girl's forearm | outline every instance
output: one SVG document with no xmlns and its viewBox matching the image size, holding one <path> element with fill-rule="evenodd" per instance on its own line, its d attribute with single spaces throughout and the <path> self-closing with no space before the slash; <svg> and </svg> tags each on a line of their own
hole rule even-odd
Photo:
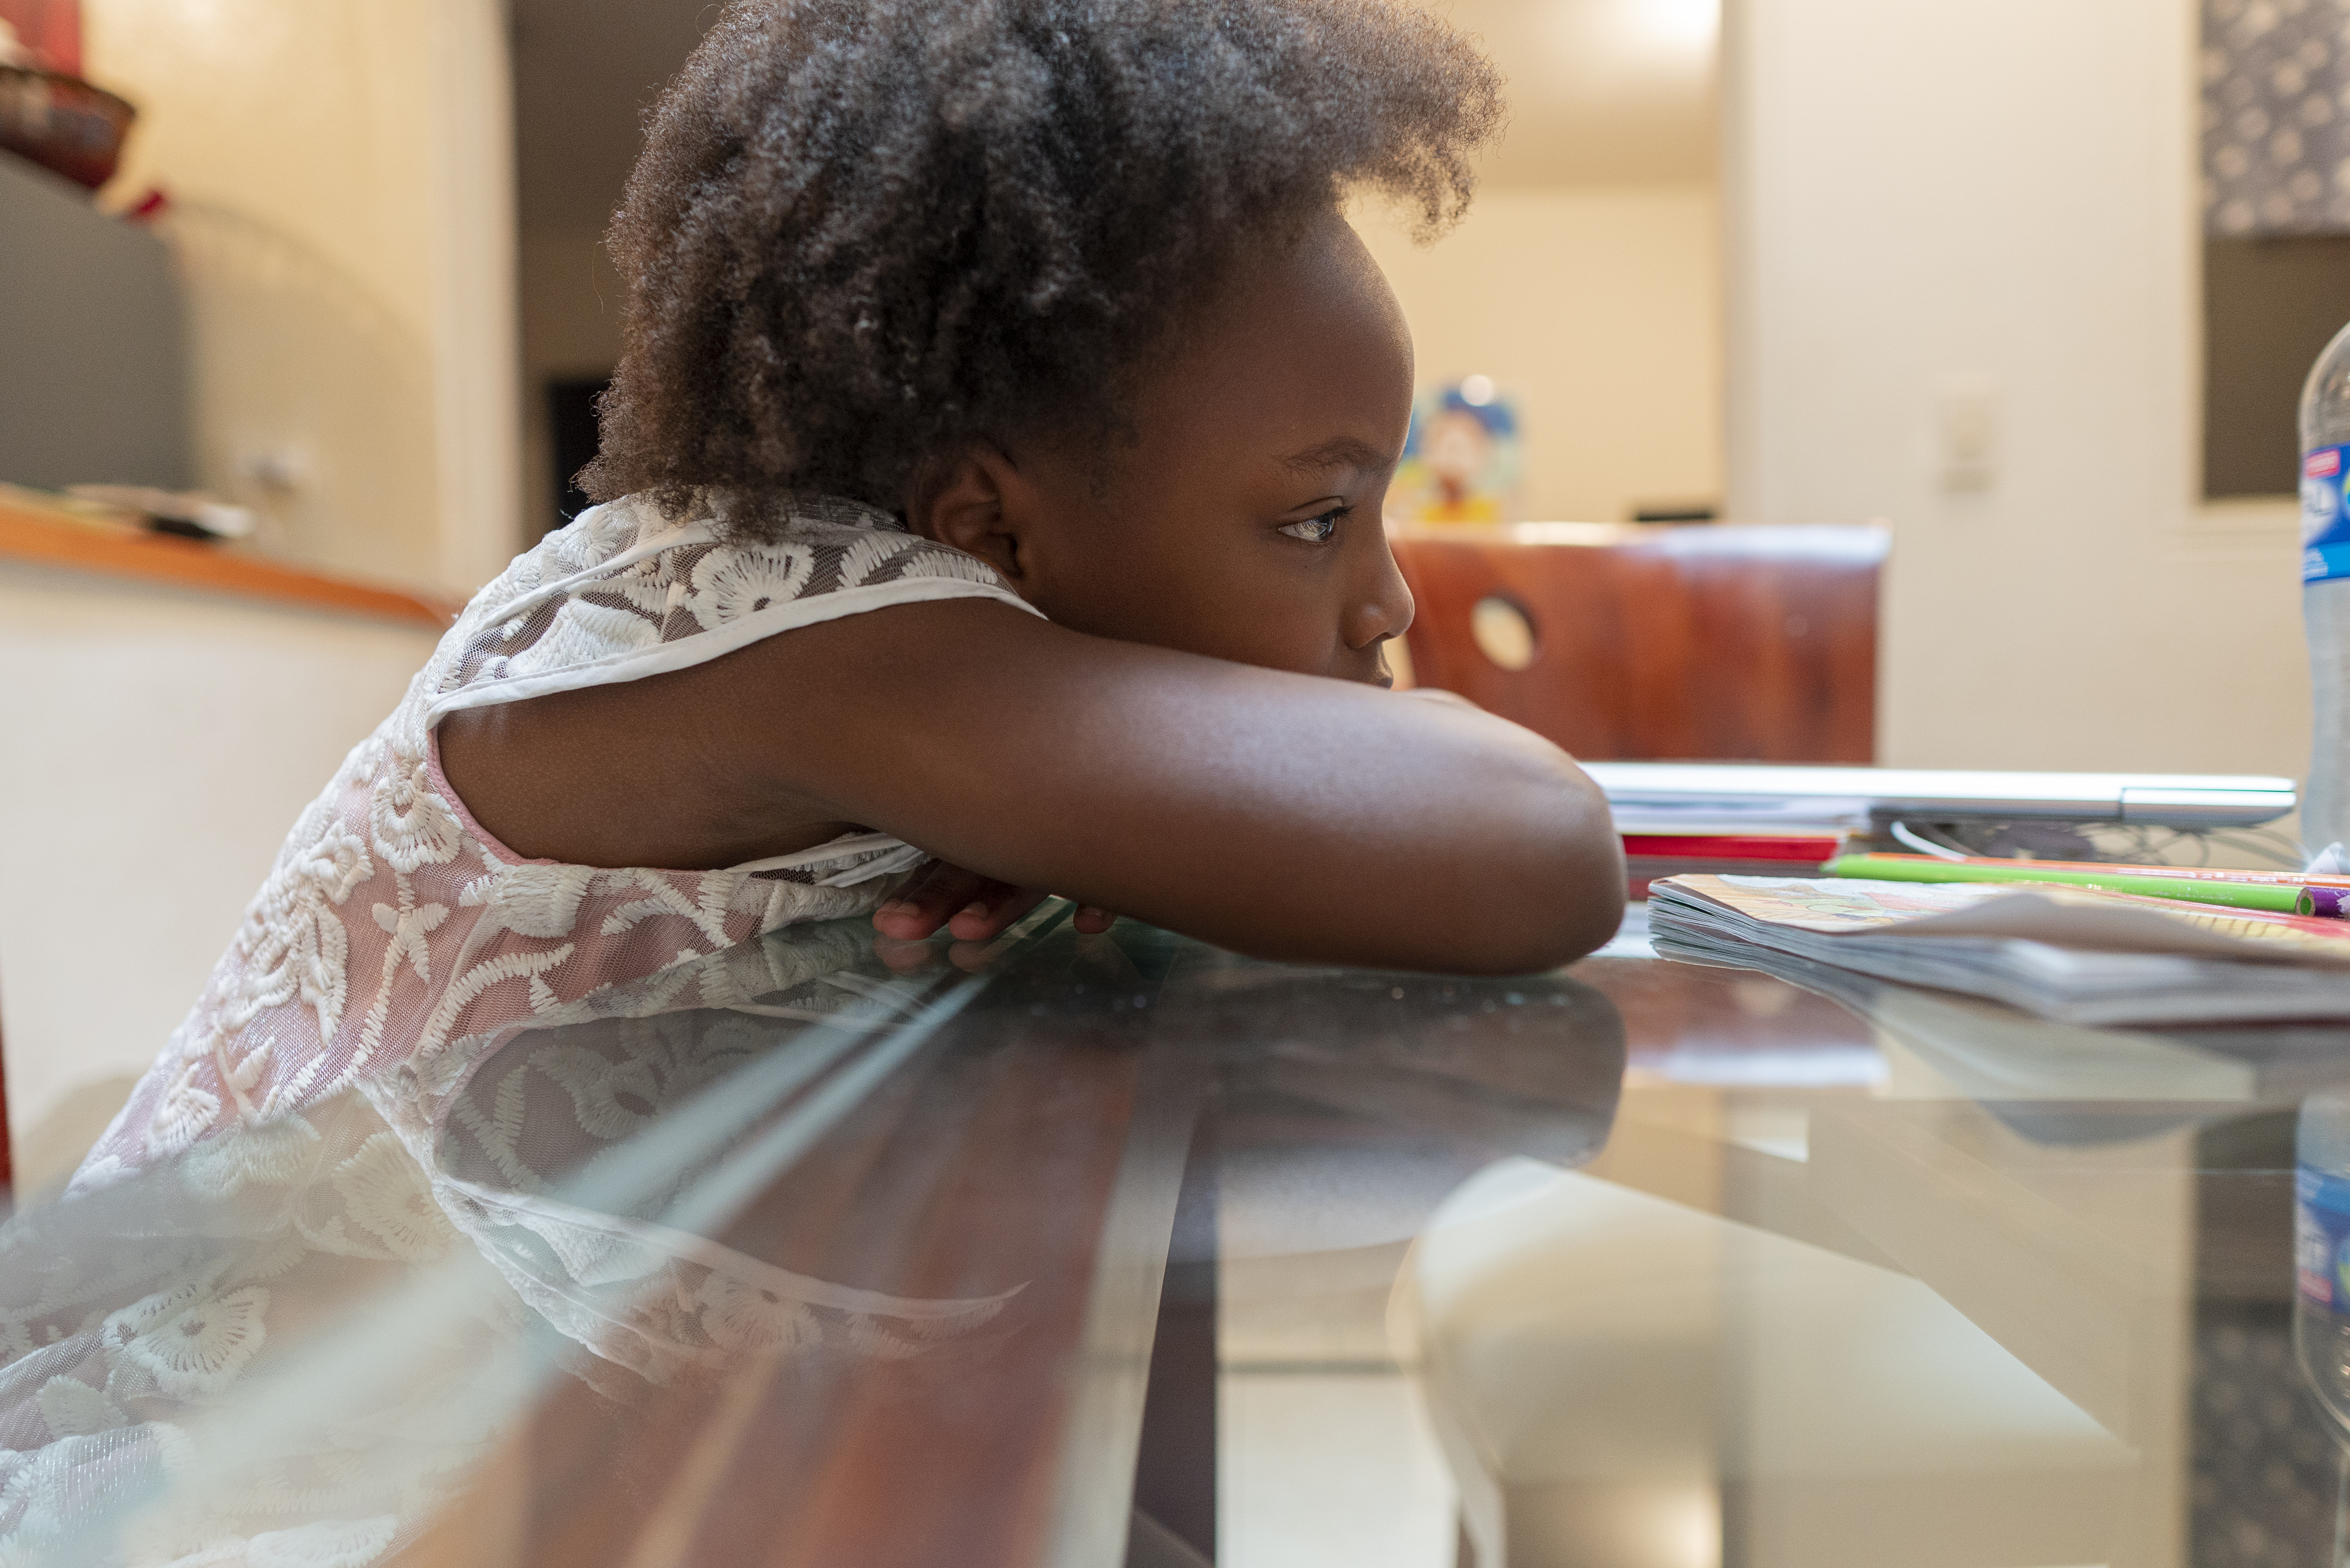
<svg viewBox="0 0 2350 1568">
<path fill-rule="evenodd" d="M 1563 753 L 1528 732 L 1465 707 L 1415 701 L 1377 690 L 1086 638 L 985 607 L 942 606 L 858 619 L 900 623 L 891 648 L 835 653 L 832 669 L 858 668 L 862 694 L 836 690 L 827 701 L 901 721 L 823 758 L 778 759 L 842 815 L 899 835 L 959 865 L 1018 886 L 1041 887 L 1262 957 L 1490 972 L 1519 972 L 1565 962 L 1607 940 L 1621 915 L 1621 857 L 1601 794 Z"/>
</svg>

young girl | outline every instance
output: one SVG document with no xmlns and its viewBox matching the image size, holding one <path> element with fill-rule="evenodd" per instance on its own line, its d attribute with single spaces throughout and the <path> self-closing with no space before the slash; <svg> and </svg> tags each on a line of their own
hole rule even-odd
<svg viewBox="0 0 2350 1568">
<path fill-rule="evenodd" d="M 741 0 L 723 15 L 657 108 L 611 241 L 631 286 L 625 348 L 587 485 L 604 501 L 483 589 L 389 718 L 302 816 L 205 993 L 77 1179 L 90 1188 L 226 1129 L 286 1116 L 353 1085 L 442 1102 L 504 1038 L 583 998 L 795 923 L 869 915 L 885 938 L 990 937 L 1052 890 L 1079 901 L 1088 930 L 1117 911 L 1270 958 L 1498 973 L 1556 966 L 1605 940 L 1620 914 L 1622 871 L 1604 801 L 1557 748 L 1465 705 L 1390 695 L 1382 651 L 1413 613 L 1383 535 L 1379 504 L 1405 437 L 1413 385 L 1410 341 L 1391 294 L 1338 208 L 1357 189 L 1400 199 L 1431 234 L 1465 209 L 1471 155 L 1499 124 L 1497 78 L 1461 38 L 1416 9 L 1378 0 Z"/>
</svg>

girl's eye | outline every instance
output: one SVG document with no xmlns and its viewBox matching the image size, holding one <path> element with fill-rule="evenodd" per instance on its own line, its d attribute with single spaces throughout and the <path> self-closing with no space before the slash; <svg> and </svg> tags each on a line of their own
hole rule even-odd
<svg viewBox="0 0 2350 1568">
<path fill-rule="evenodd" d="M 1312 519 L 1279 525 L 1278 532 L 1312 543 L 1326 543 L 1336 534 L 1340 521 L 1353 510 L 1351 506 L 1337 508 Z"/>
</svg>

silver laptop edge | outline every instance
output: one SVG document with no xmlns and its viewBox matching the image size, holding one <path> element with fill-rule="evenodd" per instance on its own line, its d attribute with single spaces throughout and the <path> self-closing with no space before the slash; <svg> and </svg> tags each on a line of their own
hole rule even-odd
<svg viewBox="0 0 2350 1568">
<path fill-rule="evenodd" d="M 1840 816 L 1864 802 L 1872 816 L 1925 821 L 2001 820 L 2104 821 L 2190 829 L 2260 825 L 2291 813 L 2296 804 L 2294 780 L 2261 776 L 1991 772 L 1722 763 L 1589 763 L 1582 764 L 1619 810 L 1698 813 L 1717 806 L 1734 812 L 1773 807 L 1773 815 L 1801 815 L 1806 803 L 1817 801 L 1824 815 Z"/>
</svg>

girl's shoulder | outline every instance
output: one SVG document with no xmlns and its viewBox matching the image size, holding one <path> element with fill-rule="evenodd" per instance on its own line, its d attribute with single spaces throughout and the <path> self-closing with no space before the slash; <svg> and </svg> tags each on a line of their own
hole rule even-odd
<svg viewBox="0 0 2350 1568">
<path fill-rule="evenodd" d="M 962 597 L 993 598 L 1030 609 L 986 562 L 910 532 L 886 512 L 843 497 L 795 497 L 778 527 L 757 537 L 728 534 L 708 519 L 672 520 L 647 498 L 634 496 L 591 508 L 524 554 L 469 604 L 434 662 L 430 713 L 513 701 L 586 685 L 612 683 L 698 664 L 781 631 L 897 604 Z"/>
<path fill-rule="evenodd" d="M 795 497 L 779 524 L 764 535 L 732 535 L 707 517 L 674 519 L 646 497 L 632 495 L 587 510 L 521 555 L 469 604 L 463 619 L 499 623 L 546 604 L 583 598 L 645 605 L 650 621 L 684 608 L 701 627 L 713 626 L 745 611 L 909 577 L 940 576 L 1001 587 L 1003 580 L 984 561 L 910 532 L 895 516 L 863 503 L 834 496 Z M 754 582 L 766 591 L 745 601 L 734 590 Z M 647 590 L 659 587 L 660 613 L 653 613 Z"/>
</svg>

